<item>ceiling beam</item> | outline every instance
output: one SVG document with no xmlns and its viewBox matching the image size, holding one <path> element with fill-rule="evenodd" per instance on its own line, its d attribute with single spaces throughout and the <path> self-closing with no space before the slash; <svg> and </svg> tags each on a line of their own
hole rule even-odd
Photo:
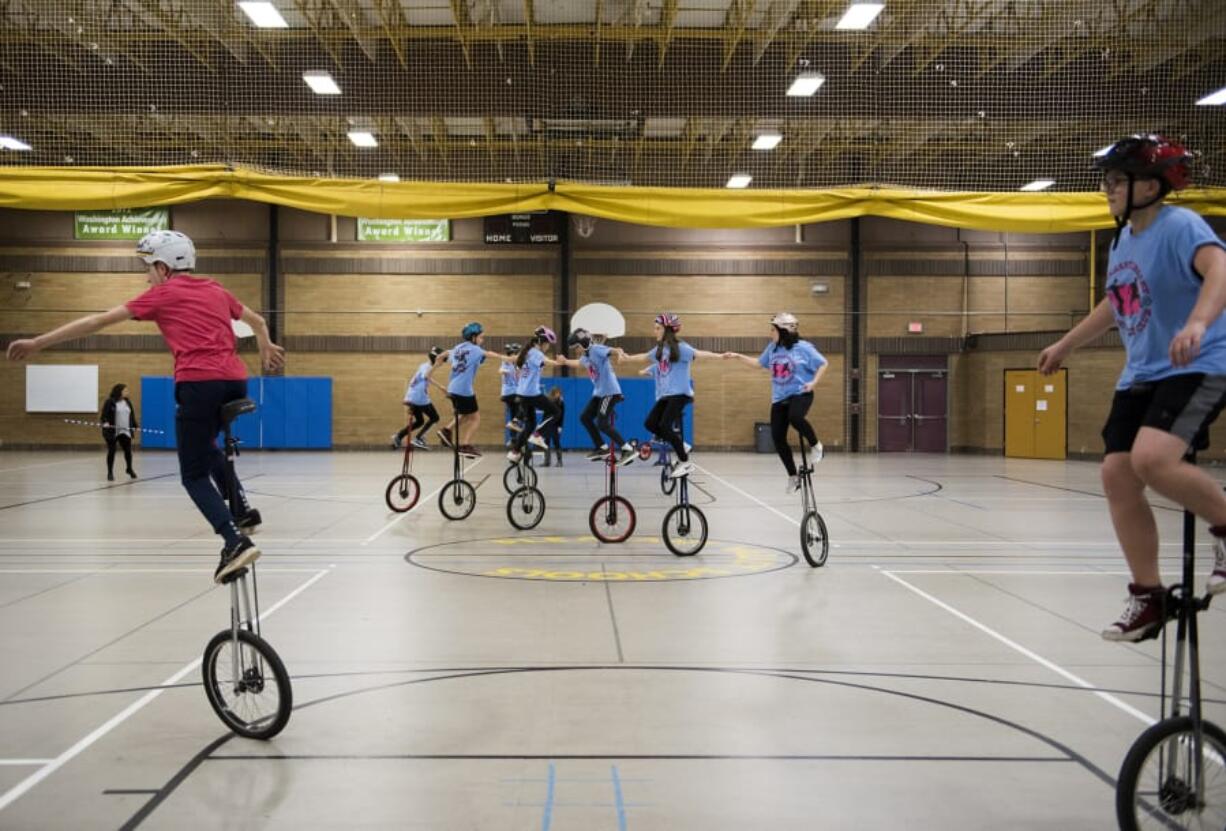
<svg viewBox="0 0 1226 831">
<path fill-rule="evenodd" d="M 721 72 L 726 70 L 744 34 L 745 29 L 755 7 L 755 0 L 733 0 L 733 5 L 729 8 L 728 17 L 723 28 L 725 34 L 724 41 L 723 60 L 720 68 Z"/>
<path fill-rule="evenodd" d="M 527 48 L 529 59 L 529 65 L 535 67 L 535 44 L 533 38 L 534 10 L 534 5 L 533 0 L 522 0 L 525 19 L 525 25 L 527 41 Z"/>
<path fill-rule="evenodd" d="M 400 33 L 407 26 L 400 0 L 374 0 L 376 13 L 380 21 L 383 31 L 393 50 L 402 68 L 407 69 L 408 65 Z"/>
<path fill-rule="evenodd" d="M 293 0 L 294 4 L 305 19 L 319 45 L 328 55 L 338 69 L 342 69 L 343 65 L 340 55 L 332 41 L 333 37 L 330 32 L 325 31 L 332 21 L 333 15 L 332 7 L 328 4 L 328 0 Z"/>
<path fill-rule="evenodd" d="M 657 68 L 662 70 L 666 54 L 673 37 L 678 8 L 678 0 L 664 0 L 661 22 L 659 28 L 660 32 L 657 38 L 658 50 L 658 57 Z"/>
<path fill-rule="evenodd" d="M 753 56 L 753 65 L 757 64 L 769 48 L 781 29 L 792 21 L 801 0 L 785 0 L 781 2 L 776 2 L 770 6 L 771 20 L 770 25 L 765 34 L 758 37 Z"/>
<path fill-rule="evenodd" d="M 365 29 L 363 12 L 357 0 L 330 0 L 331 6 L 334 13 L 334 20 L 338 17 L 352 35 L 359 47 L 371 62 L 378 62 L 377 48 L 374 41 L 364 36 Z"/>
<path fill-rule="evenodd" d="M 455 30 L 455 35 L 461 47 L 465 60 L 468 69 L 473 69 L 469 46 L 468 37 L 473 28 L 469 14 L 466 0 L 449 0 L 450 7 L 453 15 Z"/>
</svg>

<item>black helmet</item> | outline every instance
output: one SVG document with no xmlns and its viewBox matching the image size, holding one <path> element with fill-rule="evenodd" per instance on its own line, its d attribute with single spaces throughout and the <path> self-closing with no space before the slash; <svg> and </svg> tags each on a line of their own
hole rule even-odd
<svg viewBox="0 0 1226 831">
<path fill-rule="evenodd" d="M 435 363 L 444 350 L 437 345 L 430 348 L 427 354 L 429 360 L 431 364 Z"/>
<path fill-rule="evenodd" d="M 586 350 L 591 346 L 591 336 L 588 330 L 582 328 L 578 328 L 571 333 L 568 339 L 568 346 L 572 347 L 577 345 Z"/>
<path fill-rule="evenodd" d="M 520 343 L 511 342 L 506 344 L 505 348 L 505 355 L 517 355 L 521 350 L 522 347 Z"/>
<path fill-rule="evenodd" d="M 1108 151 L 1095 159 L 1095 166 L 1103 171 L 1116 170 L 1135 176 L 1159 179 L 1163 184 L 1165 190 L 1181 190 L 1191 183 L 1190 163 L 1194 160 L 1192 154 L 1179 142 L 1158 134 L 1136 134 L 1120 140 L 1110 147 Z"/>
</svg>

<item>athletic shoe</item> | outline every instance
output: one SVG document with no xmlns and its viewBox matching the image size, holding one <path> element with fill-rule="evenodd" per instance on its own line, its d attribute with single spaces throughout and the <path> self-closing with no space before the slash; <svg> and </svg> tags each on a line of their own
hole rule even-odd
<svg viewBox="0 0 1226 831">
<path fill-rule="evenodd" d="M 391 435 L 391 449 L 395 450 L 399 449 L 402 445 L 402 438 L 399 433 Z"/>
<path fill-rule="evenodd" d="M 1101 633 L 1104 640 L 1136 642 L 1157 636 L 1165 623 L 1164 604 L 1166 592 L 1164 588 L 1146 588 L 1130 583 L 1127 604 L 1119 620 L 1114 623 Z"/>
<path fill-rule="evenodd" d="M 238 541 L 230 546 L 223 547 L 221 552 L 219 565 L 215 573 L 215 582 L 220 583 L 226 582 L 228 576 L 244 568 L 259 558 L 261 554 L 260 550 L 250 538 L 241 534 Z"/>
<path fill-rule="evenodd" d="M 608 455 L 609 449 L 606 444 L 599 449 L 595 450 L 588 454 L 587 459 L 591 461 L 602 461 L 606 459 Z"/>
<path fill-rule="evenodd" d="M 518 463 L 522 457 L 522 453 L 516 450 L 512 449 L 506 454 L 506 458 L 513 463 Z"/>
<path fill-rule="evenodd" d="M 138 478 L 136 472 L 130 468 L 126 471 L 127 473 L 131 479 L 135 479 Z"/>
<path fill-rule="evenodd" d="M 683 442 L 683 445 L 686 451 L 687 455 L 688 455 L 691 450 L 693 449 L 691 444 L 687 442 Z"/>
<path fill-rule="evenodd" d="M 108 472 L 107 476 L 107 480 L 110 481 L 115 481 L 115 478 L 113 472 Z"/>
<path fill-rule="evenodd" d="M 1226 591 L 1226 539 L 1220 538 L 1215 538 L 1214 545 L 1215 562 L 1213 571 L 1209 577 L 1206 590 L 1210 594 L 1216 594 Z"/>
<path fill-rule="evenodd" d="M 669 478 L 681 478 L 690 475 L 696 468 L 693 462 L 686 461 L 684 462 L 677 462 L 671 469 L 669 473 Z"/>
<path fill-rule="evenodd" d="M 633 462 L 638 456 L 637 450 L 628 443 L 622 447 L 620 456 L 617 461 L 618 466 L 624 466 Z"/>
<path fill-rule="evenodd" d="M 415 437 L 411 443 L 414 448 L 427 451 L 431 449 L 427 442 L 422 437 Z"/>
<path fill-rule="evenodd" d="M 438 430 L 439 438 L 442 444 L 448 447 L 452 447 L 453 443 L 451 431 L 451 428 L 447 427 L 443 427 Z"/>
<path fill-rule="evenodd" d="M 810 450 L 810 461 L 811 465 L 815 465 L 823 459 L 824 455 L 824 449 L 822 444 L 819 440 Z"/>
<path fill-rule="evenodd" d="M 248 530 L 257 528 L 262 522 L 262 518 L 258 509 L 250 509 L 245 513 L 234 520 L 235 524 L 239 529 Z"/>
<path fill-rule="evenodd" d="M 795 493 L 801 489 L 801 478 L 797 475 L 788 476 L 788 480 L 785 493 L 789 494 Z"/>
<path fill-rule="evenodd" d="M 514 419 L 506 423 L 505 427 L 509 430 L 516 433 L 520 432 L 523 428 L 522 423 Z"/>
<path fill-rule="evenodd" d="M 479 458 L 483 455 L 479 450 L 472 445 L 461 445 L 459 449 L 459 454 L 471 458 Z"/>
<path fill-rule="evenodd" d="M 528 441 L 532 444 L 543 449 L 548 449 L 548 443 L 538 432 L 534 432 L 529 438 Z"/>
</svg>

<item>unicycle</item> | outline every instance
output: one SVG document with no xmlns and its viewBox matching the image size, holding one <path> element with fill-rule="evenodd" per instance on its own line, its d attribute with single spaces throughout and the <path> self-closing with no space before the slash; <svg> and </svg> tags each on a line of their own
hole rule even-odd
<svg viewBox="0 0 1226 831">
<path fill-rule="evenodd" d="M 605 460 L 606 472 L 606 493 L 593 504 L 589 514 L 589 527 L 593 535 L 603 543 L 621 543 L 628 539 L 634 532 L 636 525 L 636 515 L 633 505 L 626 499 L 617 494 L 618 467 L 618 450 L 611 440 Z"/>
<path fill-rule="evenodd" d="M 503 485 L 506 492 L 511 494 L 523 487 L 538 487 L 538 477 L 532 460 L 534 453 L 525 451 L 520 462 L 509 462 L 503 476 Z"/>
<path fill-rule="evenodd" d="M 528 530 L 537 526 L 544 517 L 546 506 L 544 495 L 536 486 L 537 478 L 530 461 L 532 453 L 526 448 L 520 455 L 520 459 L 511 466 L 504 475 L 504 488 L 510 478 L 509 474 L 515 473 L 513 480 L 525 483 L 510 493 L 506 508 L 507 519 L 518 530 Z"/>
<path fill-rule="evenodd" d="M 704 513 L 697 507 L 690 504 L 688 493 L 689 475 L 675 478 L 676 503 L 665 515 L 662 528 L 662 536 L 667 548 L 676 556 L 692 556 L 698 553 L 706 544 L 708 533 L 708 524 Z"/>
<path fill-rule="evenodd" d="M 1143 732 L 1130 747 L 1120 770 L 1116 791 L 1117 822 L 1123 831 L 1146 828 L 1226 828 L 1226 731 L 1203 719 L 1198 642 L 1197 614 L 1208 609 L 1213 595 L 1198 596 L 1193 588 L 1195 516 L 1185 509 L 1183 527 L 1182 581 L 1166 590 L 1166 617 L 1177 621 L 1169 711 L 1167 716 Z M 1167 636 L 1163 626 L 1160 712 L 1167 712 Z M 1184 458 L 1195 464 L 1195 448 Z M 1186 670 L 1188 690 L 1185 698 L 1182 690 Z"/>
<path fill-rule="evenodd" d="M 230 628 L 218 632 L 205 647 L 202 668 L 205 691 L 210 704 L 224 724 L 236 734 L 248 738 L 268 740 L 277 735 L 287 724 L 292 708 L 292 690 L 288 674 L 276 651 L 261 637 L 256 568 L 253 563 L 225 577 L 222 582 L 230 587 Z M 238 442 L 231 432 L 231 422 L 238 416 L 256 410 L 255 402 L 245 398 L 229 402 L 220 409 L 225 439 L 227 497 L 233 514 L 237 515 L 241 507 L 233 461 L 239 455 Z"/>
<path fill-rule="evenodd" d="M 455 521 L 466 519 L 475 510 L 476 500 L 476 492 L 474 487 L 464 479 L 464 468 L 463 457 L 459 451 L 460 441 L 459 414 L 455 413 L 454 424 L 451 436 L 451 442 L 453 453 L 453 479 L 447 482 L 439 492 L 438 502 L 440 511 L 447 519 Z"/>
<path fill-rule="evenodd" d="M 406 437 L 402 470 L 400 474 L 392 479 L 387 487 L 385 494 L 385 501 L 390 510 L 399 513 L 408 512 L 415 506 L 420 496 L 420 483 L 412 473 L 413 459 L 413 449 L 412 436 L 410 432 Z"/>
<path fill-rule="evenodd" d="M 811 567 L 817 568 L 825 564 L 829 551 L 829 540 L 826 525 L 817 508 L 812 479 L 815 463 L 821 460 L 822 450 L 820 442 L 812 450 L 812 454 L 806 451 L 804 439 L 800 437 L 800 444 L 802 462 L 798 472 L 801 483 L 803 510 L 804 511 L 800 529 L 800 538 L 803 555 Z"/>
</svg>

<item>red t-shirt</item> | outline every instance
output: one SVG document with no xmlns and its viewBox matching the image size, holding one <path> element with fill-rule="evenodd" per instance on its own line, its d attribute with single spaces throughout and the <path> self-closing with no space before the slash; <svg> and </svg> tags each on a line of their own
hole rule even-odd
<svg viewBox="0 0 1226 831">
<path fill-rule="evenodd" d="M 246 367 L 236 354 L 236 340 L 230 320 L 241 318 L 242 304 L 218 283 L 210 279 L 177 274 L 161 284 L 153 287 L 125 304 L 135 319 L 155 322 L 173 354 L 175 364 L 174 381 L 246 380 Z"/>
</svg>

